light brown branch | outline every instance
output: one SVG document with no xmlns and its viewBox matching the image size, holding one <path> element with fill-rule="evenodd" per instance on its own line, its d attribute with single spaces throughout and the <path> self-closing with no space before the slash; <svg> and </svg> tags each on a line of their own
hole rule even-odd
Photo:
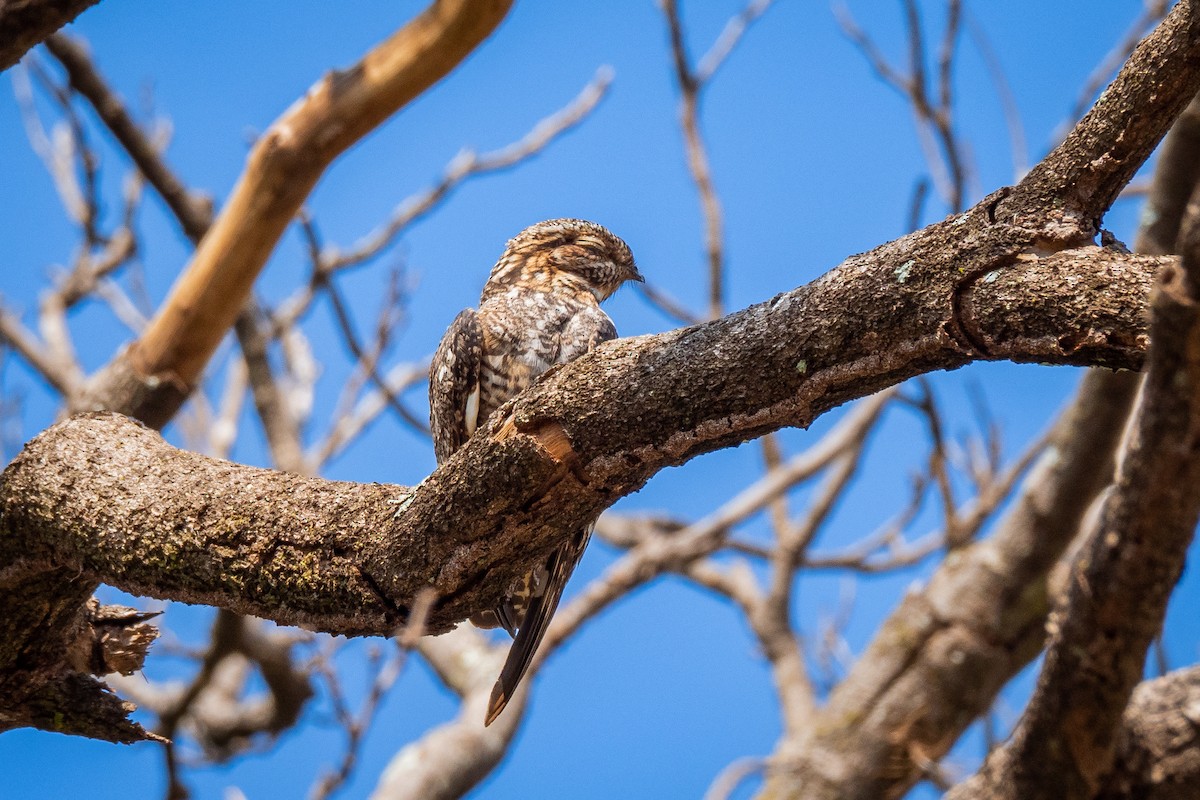
<svg viewBox="0 0 1200 800">
<path fill-rule="evenodd" d="M 421 653 L 450 689 L 463 698 L 457 718 L 428 732 L 417 741 L 405 746 L 389 762 L 371 796 L 375 800 L 458 800 L 487 775 L 507 752 L 524 712 L 528 682 L 519 690 L 496 722 L 486 728 L 481 725 L 491 688 L 503 658 L 503 648 L 489 647 L 479 631 L 464 627 L 446 636 L 423 640 L 419 646 Z"/>
<path fill-rule="evenodd" d="M 675 69 L 675 77 L 680 90 L 679 118 L 684 138 L 688 167 L 699 193 L 705 222 L 705 239 L 709 270 L 709 318 L 714 319 L 724 313 L 724 254 L 722 213 L 712 177 L 709 161 L 700 130 L 698 111 L 702 81 L 689 63 L 677 0 L 663 0 L 662 7 L 667 20 Z"/>
<path fill-rule="evenodd" d="M 509 8 L 508 0 L 440 0 L 349 69 L 328 74 L 275 122 L 255 145 L 241 179 L 185 271 L 141 338 L 122 357 L 94 379 L 90 391 L 95 407 L 134 411 L 141 418 L 157 425 L 170 416 L 195 385 L 211 355 L 249 296 L 252 283 L 285 229 L 325 169 L 343 151 L 450 71 L 494 29 Z"/>
<path fill-rule="evenodd" d="M 440 183 L 408 198 L 399 205 L 385 224 L 366 236 L 344 254 L 333 250 L 321 253 L 320 269 L 331 272 L 357 265 L 373 257 L 393 242 L 400 233 L 431 211 L 464 182 L 473 177 L 510 168 L 542 151 L 555 139 L 583 122 L 605 97 L 613 79 L 612 68 L 602 67 L 573 100 L 561 109 L 539 121 L 523 138 L 500 149 L 480 155 L 466 148 L 448 164 Z"/>
<path fill-rule="evenodd" d="M 71 397 L 80 387 L 80 377 L 70 364 L 63 364 L 44 348 L 35 335 L 24 326 L 16 314 L 7 308 L 0 306 L 0 341 L 10 347 L 57 391 L 64 396 Z"/>
</svg>

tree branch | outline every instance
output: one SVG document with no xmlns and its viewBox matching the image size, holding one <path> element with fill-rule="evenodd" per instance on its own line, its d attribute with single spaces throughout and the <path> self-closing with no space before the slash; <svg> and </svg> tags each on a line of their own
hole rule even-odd
<svg viewBox="0 0 1200 800">
<path fill-rule="evenodd" d="M 1139 685 L 1124 712 L 1117 740 L 1117 749 L 1113 772 L 1105 779 L 1105 785 L 1095 800 L 1190 800 L 1200 794 L 1200 667 L 1191 667 Z"/>
<path fill-rule="evenodd" d="M 0 72 L 17 63 L 26 52 L 87 9 L 96 4 L 100 0 L 6 0 L 0 7 Z"/>
<path fill-rule="evenodd" d="M 558 371 L 499 412 L 450 462 L 415 489 L 331 482 L 236 465 L 169 448 L 156 434 L 116 415 L 86 415 L 63 422 L 35 438 L 5 471 L 0 489 L 0 564 L 0 592 L 10 613 L 11 658 L 0 662 L 0 672 L 39 661 L 19 657 L 37 640 L 44 660 L 62 660 L 48 641 L 43 603 L 61 606 L 60 629 L 100 580 L 134 593 L 212 605 L 331 632 L 385 634 L 404 622 L 407 604 L 427 585 L 441 596 L 426 622 L 432 632 L 443 631 L 476 611 L 494 605 L 505 587 L 557 543 L 560 532 L 582 524 L 661 469 L 721 445 L 758 435 L 767 426 L 806 422 L 844 399 L 907 376 L 911 370 L 957 365 L 966 359 L 952 339 L 915 361 L 909 344 L 867 359 L 860 354 L 813 351 L 802 302 L 776 301 L 685 331 L 618 341 Z M 1106 288 L 1131 319 L 1124 334 L 1096 337 L 1108 342 L 1138 343 L 1145 286 L 1157 261 L 1124 256 L 1133 267 L 1114 273 L 1133 280 Z M 863 321 L 854 313 L 822 320 L 833 341 L 846 342 Z M 821 280 L 807 288 L 810 302 L 829 308 L 839 293 L 839 283 Z M 1104 360 L 1137 364 L 1140 351 L 1110 345 Z M 1070 251 L 1045 260 L 1085 269 L 1086 260 Z M 795 380 L 795 398 L 781 403 L 772 397 L 783 382 Z M 968 305 L 986 307 L 988 283 L 980 282 Z M 794 365 L 811 358 L 815 393 Z M 636 386 L 633 406 L 604 397 Z M 767 342 L 777 343 L 777 370 L 764 363 Z M 713 387 L 704 397 L 692 389 L 685 403 L 679 387 Z M 902 318 L 929 318 L 918 305 Z M 1099 259 L 1120 255 L 1090 247 Z M 401 496 L 397 517 L 388 501 Z"/>
<path fill-rule="evenodd" d="M 1101 788 L 1114 759 L 1116 730 L 1121 712 L 1142 675 L 1147 647 L 1160 630 L 1168 599 L 1182 571 L 1184 559 L 1200 514 L 1200 496 L 1193 490 L 1200 478 L 1200 403 L 1200 272 L 1200 227 L 1194 206 L 1181 237 L 1181 267 L 1164 271 L 1152 299 L 1151 346 L 1145 383 L 1129 442 L 1119 466 L 1116 484 L 1084 546 L 1072 564 L 1069 586 L 1050 621 L 1051 639 L 1037 688 L 1011 742 L 991 756 L 982 771 L 948 795 L 952 798 L 1092 798 Z"/>
<path fill-rule="evenodd" d="M 141 337 L 91 382 L 89 407 L 124 411 L 157 426 L 168 420 L 197 382 L 207 362 L 247 300 L 254 280 L 280 237 L 328 165 L 355 142 L 449 72 L 495 28 L 510 7 L 510 0 L 439 0 L 348 70 L 330 72 L 276 121 L 254 146 L 242 177 L 172 291 Z"/>
<path fill-rule="evenodd" d="M 849 260 L 814 282 L 727 317 L 679 331 L 606 343 L 597 352 L 556 370 L 498 411 L 452 459 L 415 489 L 307 480 L 172 451 L 153 434 L 111 415 L 70 419 L 35 438 L 4 473 L 0 497 L 0 605 L 8 609 L 0 661 L 0 713 L 37 696 L 39 670 L 61 663 L 81 606 L 99 580 L 138 593 L 202 602 L 340 633 L 386 633 L 405 620 L 407 604 L 427 585 L 440 595 L 427 623 L 435 633 L 487 607 L 559 541 L 663 468 L 787 425 L 803 426 L 837 405 L 922 373 L 991 358 L 1139 368 L 1144 357 L 1146 296 L 1159 260 L 1086 245 L 1117 189 L 1150 153 L 1176 113 L 1200 87 L 1200 15 L 1184 0 L 1136 51 L 1100 103 L 1119 123 L 1094 112 L 1016 189 L 997 192 L 971 210 Z M 386 112 L 367 103 L 381 93 L 395 102 L 438 76 L 411 58 L 435 42 L 441 3 L 398 35 L 401 86 L 375 84 L 379 58 L 396 67 L 386 44 L 350 76 L 329 76 L 256 149 L 245 185 L 293 165 L 292 143 L 309 142 L 322 165 Z M 280 176 L 281 195 L 265 205 L 249 203 L 244 184 L 202 245 L 194 263 L 232 281 L 216 292 L 228 301 L 253 278 L 228 275 L 211 260 L 218 250 L 239 270 L 270 249 L 256 234 L 220 245 L 247 218 L 285 225 L 304 193 Z M 193 327 L 225 330 L 240 304 L 202 306 Z M 199 370 L 208 354 L 168 337 L 174 367 Z M 319 111 L 347 107 L 353 121 L 330 134 Z M 184 307 L 168 303 L 159 325 L 181 326 Z M 91 717 L 65 727 L 97 736 Z M 397 515 L 386 501 L 400 493 Z M 472 36 L 487 32 L 464 22 Z M 86 717 L 85 703 L 70 712 Z"/>
<path fill-rule="evenodd" d="M 187 237 L 195 244 L 203 237 L 211 223 L 212 207 L 208 198 L 192 194 L 163 161 L 155 144 L 132 119 L 120 98 L 108 86 L 91 61 L 83 44 L 62 33 L 47 37 L 45 47 L 66 70 L 70 86 L 87 100 L 150 185 L 154 187 L 182 227 Z"/>
</svg>

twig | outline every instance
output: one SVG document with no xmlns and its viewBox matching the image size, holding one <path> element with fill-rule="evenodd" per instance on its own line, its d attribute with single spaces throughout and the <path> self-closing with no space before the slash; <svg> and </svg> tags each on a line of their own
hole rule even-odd
<svg viewBox="0 0 1200 800">
<path fill-rule="evenodd" d="M 686 325 L 696 325 L 704 321 L 701 317 L 694 314 L 678 301 L 662 290 L 648 283 L 638 285 L 637 290 L 649 303 L 674 321 Z"/>
<path fill-rule="evenodd" d="M 765 475 L 757 482 L 731 498 L 717 510 L 670 538 L 658 537 L 642 542 L 585 589 L 578 597 L 559 611 L 546 636 L 542 651 L 547 654 L 576 631 L 583 623 L 632 588 L 644 584 L 663 572 L 674 569 L 711 553 L 720 546 L 731 527 L 760 511 L 776 497 L 797 483 L 816 474 L 844 453 L 847 443 L 857 440 L 863 427 L 869 425 L 877 416 L 879 407 L 889 399 L 890 393 L 881 393 L 859 404 L 813 447 L 789 460 L 784 466 Z"/>
<path fill-rule="evenodd" d="M 406 199 L 394 210 L 390 219 L 385 224 L 356 243 L 348 252 L 341 254 L 332 249 L 321 254 L 320 263 L 323 269 L 332 272 L 354 266 L 372 258 L 392 243 L 399 234 L 417 220 L 429 213 L 465 181 L 475 176 L 504 170 L 530 158 L 544 149 L 553 141 L 585 120 L 605 96 L 614 77 L 611 67 L 600 67 L 592 79 L 569 104 L 540 121 L 521 139 L 501 149 L 479 155 L 469 149 L 462 150 L 448 165 L 440 182 L 434 186 Z"/>
<path fill-rule="evenodd" d="M 357 366 L 383 396 L 387 403 L 405 423 L 422 433 L 428 433 L 428 424 L 410 411 L 390 389 L 387 383 L 378 373 L 377 364 L 385 349 L 393 326 L 399 321 L 394 312 L 398 302 L 395 280 L 390 284 L 381 311 L 377 335 L 369 351 L 361 342 L 355 330 L 351 315 L 333 277 L 333 270 L 321 264 L 322 247 L 316 228 L 309 217 L 302 213 L 300 217 L 301 228 L 304 233 L 313 264 L 312 273 L 314 285 L 327 296 L 344 342 L 356 360 Z"/>
<path fill-rule="evenodd" d="M 360 399 L 353 412 L 334 421 L 333 427 L 323 439 L 308 450 L 306 460 L 312 469 L 317 470 L 353 442 L 389 405 L 384 392 L 377 389 Z M 407 389 L 427 379 L 429 366 L 427 362 L 397 364 L 383 378 L 389 393 L 398 397 Z"/>
<path fill-rule="evenodd" d="M 81 376 L 68 365 L 64 364 L 45 350 L 34 334 L 25 327 L 15 313 L 0 305 L 0 339 L 17 353 L 60 394 L 65 397 L 71 397 L 78 392 L 81 382 Z"/>
<path fill-rule="evenodd" d="M 85 97 L 145 178 L 162 198 L 193 244 L 198 243 L 211 223 L 212 208 L 210 200 L 190 192 L 168 167 L 160 155 L 159 148 L 130 117 L 120 97 L 111 91 L 92 63 L 82 44 L 63 33 L 57 33 L 45 40 L 45 46 L 66 71 L 71 87 Z"/>
<path fill-rule="evenodd" d="M 681 95 L 679 110 L 680 125 L 683 133 L 688 166 L 700 197 L 705 226 L 705 237 L 709 271 L 708 318 L 715 319 L 724 312 L 724 262 L 721 206 L 715 191 L 708 159 L 700 131 L 698 117 L 699 96 L 703 83 L 688 61 L 677 0 L 663 0 L 662 7 L 668 23 L 676 79 Z"/>
<path fill-rule="evenodd" d="M 962 17 L 961 0 L 949 0 L 947 4 L 947 20 L 938 56 L 937 85 L 931 90 L 925 68 L 927 56 L 919 11 L 915 0 L 903 0 L 909 48 L 909 70 L 906 74 L 891 65 L 877 45 L 857 23 L 845 5 L 834 5 L 835 15 L 845 35 L 859 49 L 871 68 L 883 82 L 907 100 L 913 111 L 919 140 L 935 184 L 943 200 L 952 212 L 962 211 L 966 199 L 967 182 L 973 173 L 968 165 L 965 147 L 959 140 L 953 124 L 954 99 L 952 77 Z"/>
<path fill-rule="evenodd" d="M 699 84 L 704 84 L 711 80 L 716 72 L 734 50 L 744 34 L 753 23 L 767 11 L 772 4 L 772 0 L 751 0 L 740 13 L 728 20 L 725 26 L 712 46 L 699 60 L 694 71 L 695 78 Z"/>
<path fill-rule="evenodd" d="M 1020 112 L 1015 96 L 1002 64 L 985 31 L 970 14 L 964 13 L 967 30 L 983 60 L 996 92 L 1005 121 L 1012 156 L 1014 181 L 1019 181 L 1028 170 L 1028 145 Z"/>
<path fill-rule="evenodd" d="M 764 771 L 767 767 L 767 759 L 759 758 L 743 758 L 730 763 L 721 771 L 705 793 L 704 800 L 728 800 L 740 784 L 747 779 Z"/>
<path fill-rule="evenodd" d="M 28 70 L 61 109 L 67 124 L 66 128 L 55 128 L 53 140 L 47 140 L 45 136 L 30 135 L 38 151 L 37 141 L 49 142 L 48 152 L 40 153 L 52 173 L 65 207 L 72 218 L 83 230 L 86 246 L 90 247 L 102 241 L 96 228 L 99 211 L 97 172 L 100 160 L 87 141 L 86 131 L 72 103 L 70 90 L 58 85 L 43 68 L 38 60 L 31 58 L 28 62 Z M 30 104 L 26 120 L 27 130 L 31 125 L 40 126 L 36 112 Z M 82 187 L 70 165 L 77 160 L 83 179 Z"/>
<path fill-rule="evenodd" d="M 1060 141 L 1068 130 L 1090 107 L 1101 88 L 1128 58 L 1141 39 L 1163 19 L 1169 9 L 1170 4 L 1169 0 L 1146 0 L 1144 9 L 1139 17 L 1134 20 L 1121 38 L 1092 71 L 1084 83 L 1067 118 L 1054 133 L 1054 141 Z"/>
<path fill-rule="evenodd" d="M 400 676 L 407 660 L 408 648 L 397 638 L 394 656 L 384 663 L 375 649 L 368 657 L 367 671 L 374 673 L 367 696 L 362 702 L 357 714 L 351 712 L 341 688 L 341 683 L 328 658 L 320 659 L 316 668 L 325 680 L 336 719 L 345 732 L 347 741 L 342 757 L 335 768 L 322 774 L 309 793 L 310 800 L 324 800 L 343 788 L 357 766 L 364 738 L 379 709 L 381 702 Z"/>
</svg>

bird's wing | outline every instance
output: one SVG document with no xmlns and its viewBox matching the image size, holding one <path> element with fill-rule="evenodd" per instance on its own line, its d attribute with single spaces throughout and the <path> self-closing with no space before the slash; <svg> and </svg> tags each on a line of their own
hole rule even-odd
<svg viewBox="0 0 1200 800">
<path fill-rule="evenodd" d="M 606 313 L 597 306 L 591 305 L 583 308 L 568 321 L 560 335 L 557 362 L 561 364 L 571 361 L 590 351 L 603 342 L 617 338 L 615 326 Z"/>
<path fill-rule="evenodd" d="M 551 554 L 544 567 L 544 583 L 540 586 L 533 586 L 524 615 L 500 675 L 491 693 L 485 725 L 490 725 L 499 715 L 513 696 L 538 649 L 562 596 L 566 584 L 582 556 L 590 538 L 593 525 L 578 531 Z M 616 338 L 615 326 L 607 315 L 597 307 L 587 307 L 573 317 L 565 327 L 560 340 L 559 363 L 565 363 L 593 349 L 601 342 Z"/>
<path fill-rule="evenodd" d="M 482 333 L 475 310 L 465 308 L 455 319 L 444 335 L 431 363 L 429 391 L 431 429 L 437 463 L 442 463 L 468 440 L 479 422 L 480 374 L 483 342 Z"/>
<path fill-rule="evenodd" d="M 553 552 L 546 563 L 545 585 L 533 592 L 522 623 L 512 644 L 504 665 L 490 696 L 485 726 L 490 725 L 499 715 L 513 696 L 538 649 L 551 620 L 559 604 L 564 589 L 590 538 L 592 526 L 590 525 L 576 533 Z"/>
</svg>

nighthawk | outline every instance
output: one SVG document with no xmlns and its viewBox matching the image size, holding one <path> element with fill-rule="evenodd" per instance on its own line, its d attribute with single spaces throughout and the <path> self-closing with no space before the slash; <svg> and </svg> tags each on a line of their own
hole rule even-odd
<svg viewBox="0 0 1200 800">
<path fill-rule="evenodd" d="M 599 305 L 627 280 L 643 281 L 626 243 L 599 224 L 576 219 L 555 219 L 530 226 L 510 241 L 483 288 L 478 310 L 462 310 L 445 333 L 432 362 L 430 386 L 431 427 L 437 462 L 445 462 L 499 406 L 533 383 L 536 378 L 551 367 L 575 359 L 617 335 L 614 325 Z M 511 698 L 534 656 L 559 602 L 564 587 L 588 543 L 590 527 L 574 532 L 518 585 L 512 587 L 499 607 L 471 618 L 479 627 L 502 627 L 515 638 L 491 696 L 485 724 L 493 722 Z"/>
</svg>

